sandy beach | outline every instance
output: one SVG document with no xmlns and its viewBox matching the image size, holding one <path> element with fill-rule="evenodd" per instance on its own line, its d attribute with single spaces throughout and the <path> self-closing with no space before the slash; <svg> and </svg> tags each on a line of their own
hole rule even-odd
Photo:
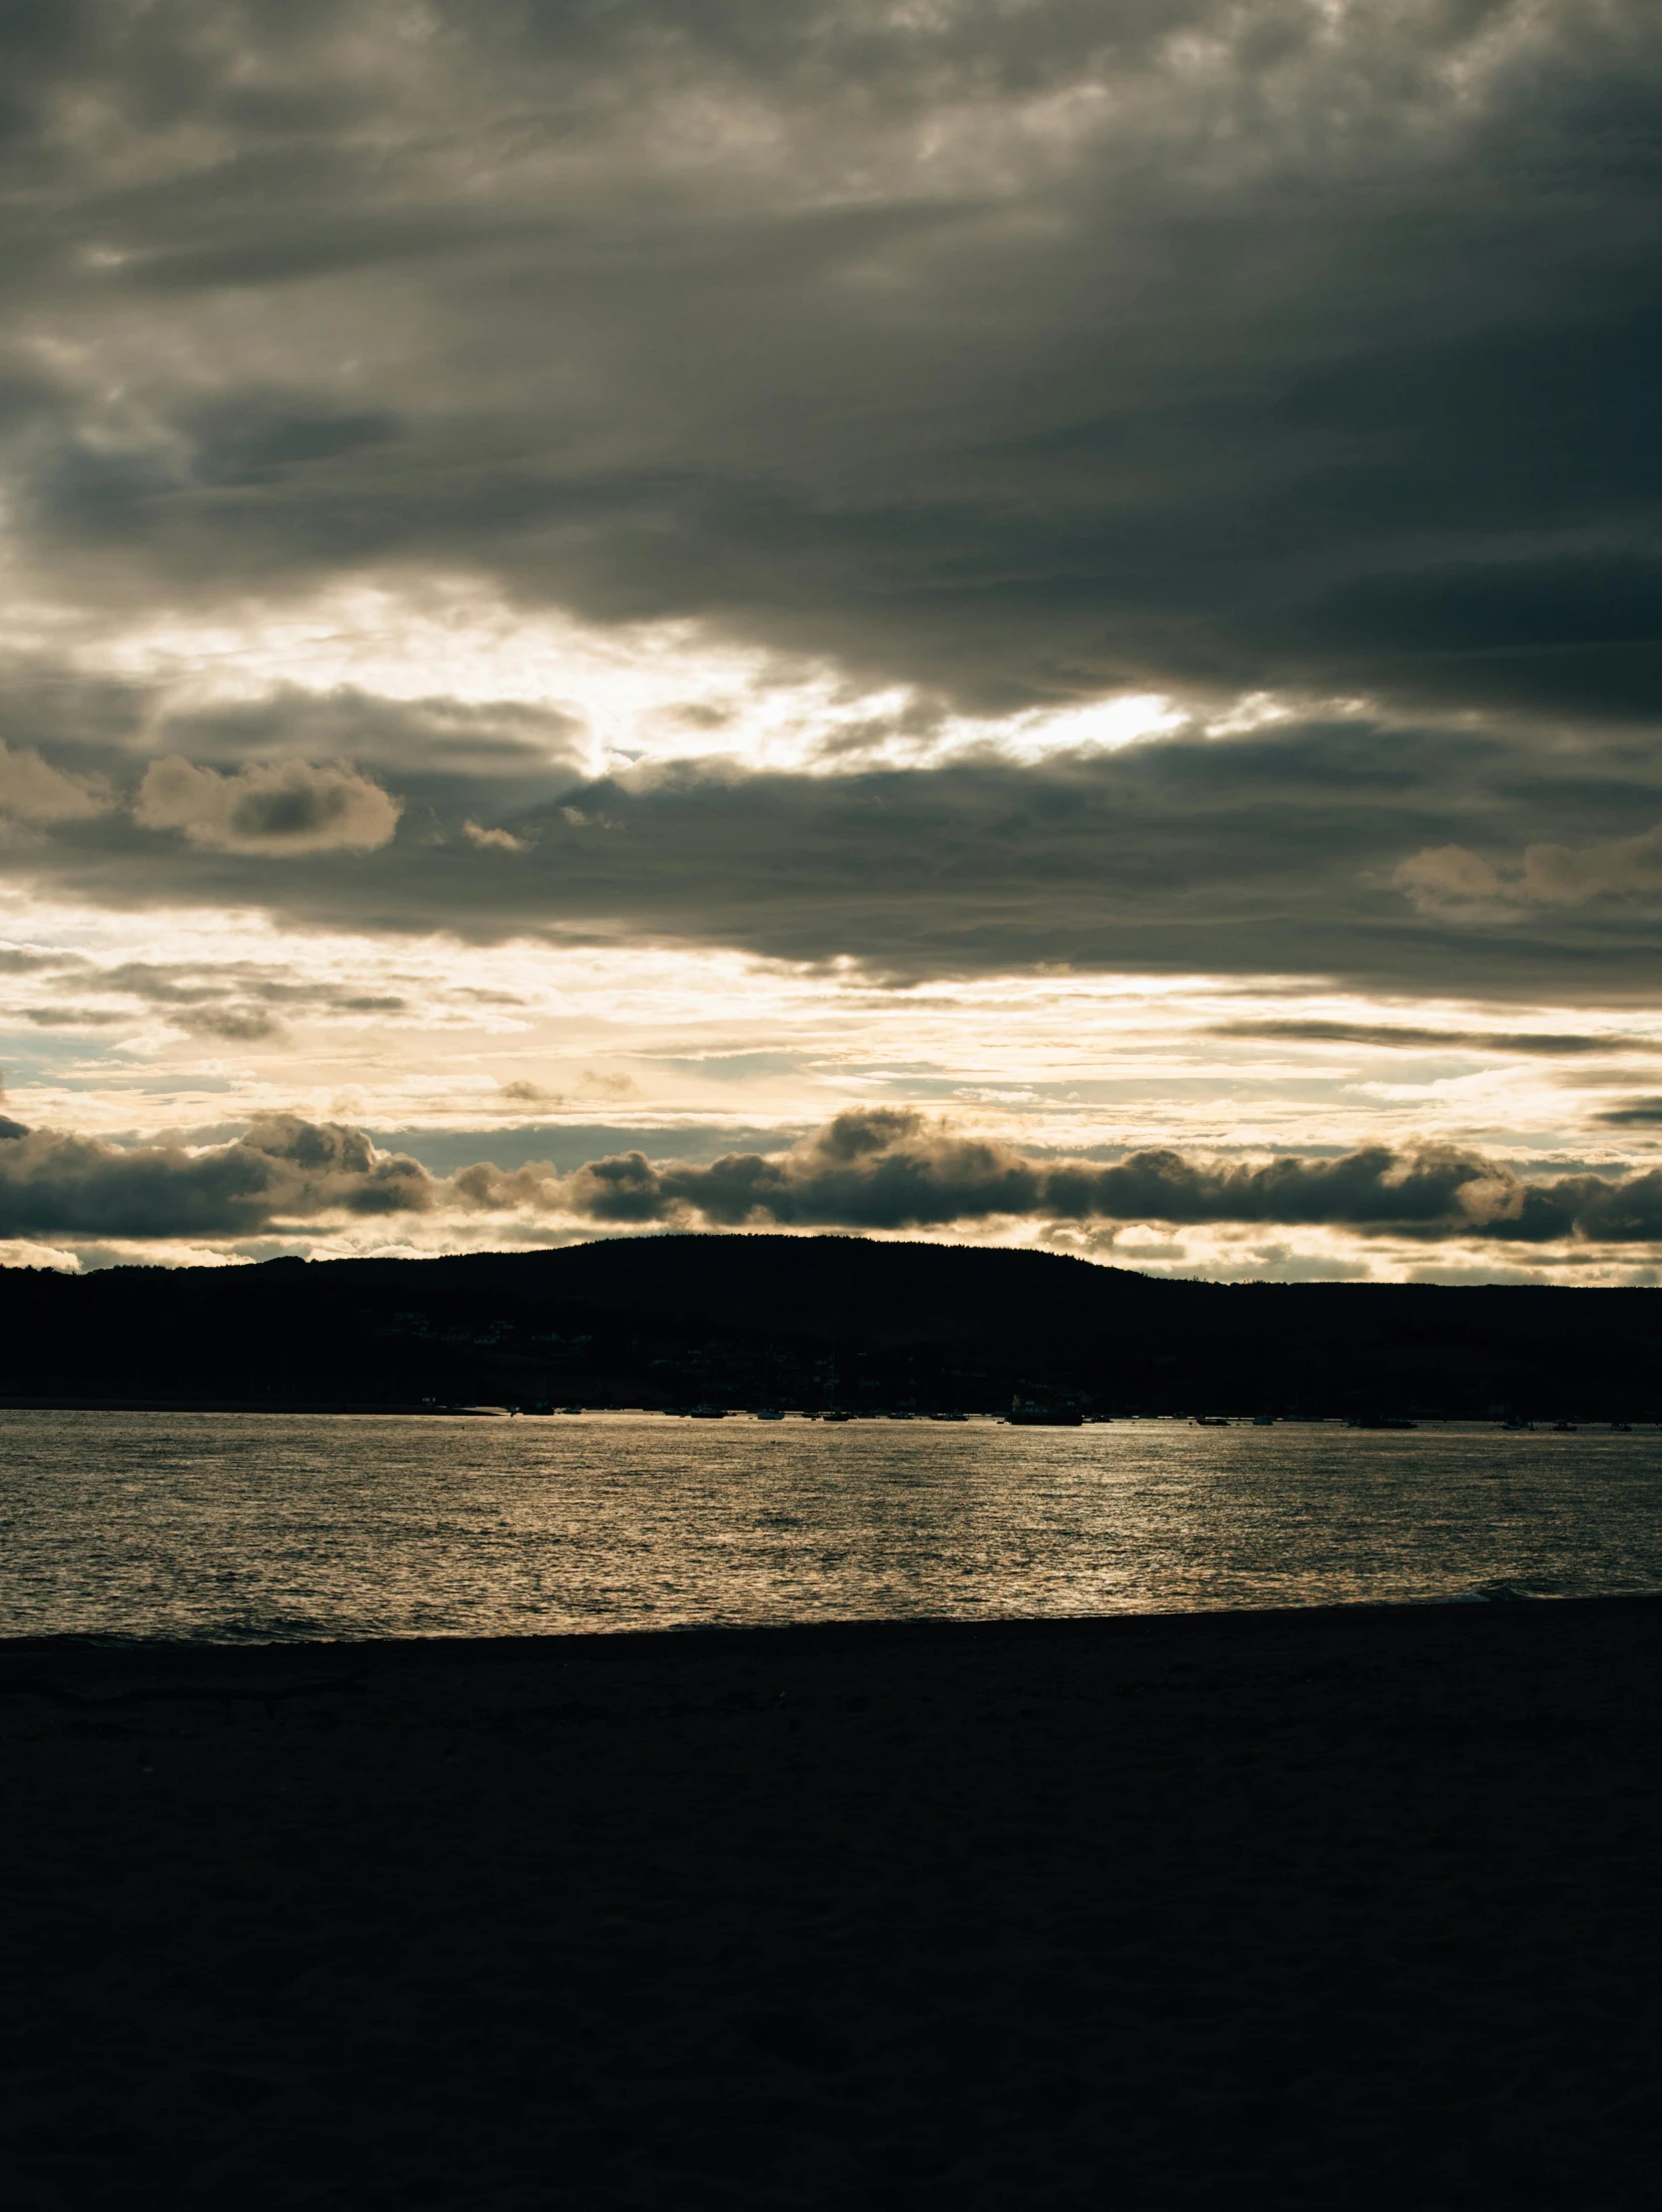
<svg viewBox="0 0 1662 2212">
<path fill-rule="evenodd" d="M 8 1845 L 5 2167 L 16 2206 L 510 2208 L 1211 2206 L 1613 2207 L 1652 2202 L 1662 2130 L 1655 2080 L 1662 1936 L 1655 1895 L 1662 1817 L 1657 1751 L 1662 1603 L 1628 1600 L 1340 1612 L 259 1649 L 0 1645 Z"/>
</svg>

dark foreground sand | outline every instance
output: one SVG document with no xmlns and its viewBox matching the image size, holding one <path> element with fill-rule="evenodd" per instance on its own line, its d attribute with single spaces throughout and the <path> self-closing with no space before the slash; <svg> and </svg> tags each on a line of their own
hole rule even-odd
<svg viewBox="0 0 1662 2212">
<path fill-rule="evenodd" d="M 8 1849 L 5 2194 L 22 2208 L 468 2207 L 1649 2207 L 1662 2187 L 1662 1800 L 1658 1764 L 1662 1603 L 1634 1602 L 503 1643 L 124 1652 L 45 1644 L 0 1646 Z"/>
</svg>

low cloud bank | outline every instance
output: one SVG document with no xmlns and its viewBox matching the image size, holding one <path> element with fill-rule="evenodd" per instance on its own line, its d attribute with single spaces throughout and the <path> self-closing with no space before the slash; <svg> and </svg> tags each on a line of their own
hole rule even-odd
<svg viewBox="0 0 1662 2212">
<path fill-rule="evenodd" d="M 1281 1157 L 1259 1165 L 1193 1159 L 1170 1149 L 1142 1151 L 1118 1163 L 1038 1160 L 998 1141 L 964 1136 L 906 1109 L 850 1109 L 804 1143 L 778 1154 L 734 1153 L 706 1165 L 652 1162 L 638 1151 L 590 1162 L 566 1174 L 535 1162 L 508 1173 L 483 1163 L 460 1170 L 452 1185 L 458 1203 L 484 1211 L 558 1212 L 606 1224 L 706 1223 L 713 1227 L 927 1228 L 1004 1218 L 1337 1227 L 1365 1234 L 1519 1241 L 1644 1242 L 1662 1238 L 1662 1170 L 1613 1181 L 1586 1174 L 1527 1184 L 1510 1167 L 1463 1148 L 1435 1144 L 1401 1152 L 1374 1145 L 1330 1161 Z"/>
<path fill-rule="evenodd" d="M 734 1152 L 707 1163 L 651 1160 L 638 1149 L 591 1160 L 565 1172 L 545 1161 L 507 1170 L 482 1161 L 441 1179 L 406 1155 L 381 1151 L 359 1130 L 280 1114 L 260 1119 L 232 1144 L 195 1151 L 174 1145 L 127 1146 L 0 1121 L 0 1238 L 48 1234 L 141 1240 L 242 1236 L 342 1217 L 530 1215 L 615 1227 L 929 1229 L 1004 1220 L 1310 1227 L 1424 1240 L 1614 1244 L 1662 1243 L 1662 1168 L 1609 1179 L 1584 1173 L 1527 1183 L 1508 1165 L 1459 1146 L 1365 1147 L 1336 1159 L 1277 1158 L 1257 1164 L 1190 1157 L 1173 1150 L 1145 1150 L 1114 1164 L 1036 1158 L 1000 1141 L 966 1135 L 907 1109 L 873 1108 L 844 1111 L 809 1139 L 779 1152 Z"/>
<path fill-rule="evenodd" d="M 169 1239 L 251 1235 L 278 1224 L 342 1212 L 362 1216 L 427 1211 L 433 1201 L 435 1184 L 414 1159 L 379 1153 L 360 1132 L 335 1124 L 312 1124 L 289 1114 L 260 1119 L 232 1144 L 197 1152 L 169 1144 L 127 1148 L 102 1140 L 47 1129 L 30 1131 L 13 1122 L 0 1123 L 0 1237 L 44 1232 L 128 1239 Z"/>
</svg>

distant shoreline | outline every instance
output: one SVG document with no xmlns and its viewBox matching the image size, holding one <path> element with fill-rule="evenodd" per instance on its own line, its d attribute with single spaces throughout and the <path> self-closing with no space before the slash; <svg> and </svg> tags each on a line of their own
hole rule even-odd
<svg viewBox="0 0 1662 2212">
<path fill-rule="evenodd" d="M 19 1411 L 413 1418 L 474 1418 L 555 1423 L 585 1416 L 642 1415 L 703 1426 L 710 1417 L 689 1416 L 685 1408 L 658 1405 L 594 1404 L 532 1408 L 499 1402 L 452 1403 L 355 1400 L 320 1397 L 282 1401 L 225 1396 L 175 1397 L 44 1395 L 0 1395 L 0 1412 Z M 1183 1411 L 1089 1415 L 1078 1430 L 1130 1433 L 1139 1428 L 1163 1427 L 1251 1430 L 1256 1426 L 1293 1431 L 1323 1429 L 1338 1433 L 1463 1430 L 1548 1435 L 1558 1426 L 1585 1437 L 1662 1428 L 1662 1420 L 1505 1423 L 1491 1414 L 1421 1414 L 1413 1421 L 1357 1421 L 1339 1413 L 1284 1415 L 1260 1426 L 1247 1412 L 1199 1418 Z M 1076 1424 L 1011 1420 L 1003 1411 L 980 1409 L 951 1415 L 877 1408 L 837 1416 L 862 1429 L 888 1424 L 928 1431 L 947 1424 L 1016 1429 L 1025 1434 L 1075 1433 Z M 821 1424 L 823 1410 L 792 1407 L 783 1411 L 783 1420 L 792 1427 Z M 755 1423 L 755 1409 L 729 1405 L 718 1418 L 724 1422 Z"/>
<path fill-rule="evenodd" d="M 413 1413 L 430 1406 L 797 1407 L 1007 1415 L 1017 1406 L 1036 1424 L 1122 1416 L 1341 1417 L 1367 1426 L 1437 1419 L 1655 1423 L 1662 1415 L 1654 1346 L 1662 1291 L 1347 1284 L 1218 1285 L 1145 1277 L 1054 1253 L 749 1234 L 608 1239 L 562 1248 L 427 1259 L 289 1261 L 216 1269 L 107 1268 L 76 1276 L 0 1268 L 0 1334 L 11 1384 L 0 1403 L 72 1410 Z"/>
</svg>

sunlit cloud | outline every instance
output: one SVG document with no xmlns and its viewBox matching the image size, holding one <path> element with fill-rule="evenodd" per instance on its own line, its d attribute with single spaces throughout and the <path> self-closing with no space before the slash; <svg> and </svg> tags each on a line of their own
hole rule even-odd
<svg viewBox="0 0 1662 2212">
<path fill-rule="evenodd" d="M 1161 693 L 1136 692 L 993 716 L 964 715 L 915 685 L 861 686 L 834 664 L 741 646 L 692 621 L 598 624 L 516 605 L 476 581 L 428 576 L 418 583 L 367 580 L 334 586 L 300 603 L 219 608 L 212 619 L 162 616 L 113 634 L 101 623 L 60 656 L 84 675 L 144 684 L 155 692 L 150 724 L 255 705 L 298 689 L 323 699 L 345 690 L 392 701 L 537 709 L 562 719 L 578 736 L 578 749 L 550 754 L 550 767 L 577 765 L 590 777 L 626 771 L 641 761 L 724 759 L 752 769 L 834 772 L 882 764 L 923 766 L 989 747 L 1015 762 L 1120 746 L 1184 724 L 1187 712 Z M 1262 711 L 1240 724 L 1253 727 L 1270 716 Z"/>
</svg>

